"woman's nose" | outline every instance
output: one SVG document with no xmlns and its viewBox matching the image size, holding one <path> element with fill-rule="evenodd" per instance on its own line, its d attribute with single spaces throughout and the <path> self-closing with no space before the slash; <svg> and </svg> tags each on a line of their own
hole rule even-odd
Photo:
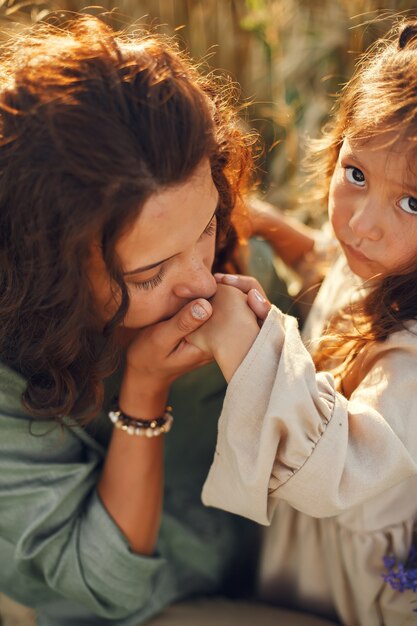
<svg viewBox="0 0 417 626">
<path fill-rule="evenodd" d="M 185 268 L 175 286 L 174 291 L 177 296 L 181 298 L 192 299 L 200 297 L 208 299 L 216 293 L 217 288 L 217 284 L 215 279 L 211 272 L 211 267 L 209 267 L 203 263 L 193 263 L 187 268 Z"/>
<path fill-rule="evenodd" d="M 375 241 L 379 240 L 383 235 L 381 209 L 380 203 L 377 203 L 370 198 L 359 203 L 353 207 L 351 216 L 349 221 L 349 225 L 354 236 L 359 239 L 369 239 Z"/>
</svg>

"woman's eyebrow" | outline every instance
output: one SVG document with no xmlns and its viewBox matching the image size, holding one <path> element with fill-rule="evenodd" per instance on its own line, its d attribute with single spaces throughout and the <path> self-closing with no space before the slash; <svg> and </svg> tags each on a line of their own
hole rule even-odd
<svg viewBox="0 0 417 626">
<path fill-rule="evenodd" d="M 178 255 L 176 254 L 149 265 L 140 267 L 123 273 L 124 276 L 132 275 L 138 273 L 146 271 L 152 269 L 169 260 Z"/>
<path fill-rule="evenodd" d="M 132 275 L 152 269 L 173 258 L 178 256 L 179 252 L 175 254 L 170 256 L 157 262 L 153 263 L 149 265 L 140 267 L 123 273 L 124 276 Z M 206 230 L 213 219 L 218 209 L 218 204 L 215 210 L 212 215 L 209 221 L 203 230 L 202 233 Z"/>
</svg>

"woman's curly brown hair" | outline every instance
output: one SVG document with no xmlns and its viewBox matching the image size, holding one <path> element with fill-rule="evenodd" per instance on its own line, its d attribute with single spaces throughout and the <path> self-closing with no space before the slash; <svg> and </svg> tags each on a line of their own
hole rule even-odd
<svg viewBox="0 0 417 626">
<path fill-rule="evenodd" d="M 231 213 L 248 183 L 252 168 L 249 140 L 241 130 L 236 114 L 228 102 L 230 90 L 211 77 L 203 76 L 171 40 L 148 34 L 129 36 L 116 33 L 98 18 L 78 16 L 64 29 L 48 25 L 37 25 L 5 47 L 0 63 L 0 360 L 22 374 L 28 382 L 22 402 L 34 417 L 59 419 L 71 413 L 80 415 L 77 406 L 90 406 L 89 417 L 102 406 L 104 377 L 116 368 L 121 353 L 115 342 L 115 330 L 127 312 L 129 297 L 115 253 L 115 242 L 150 195 L 167 186 L 186 181 L 204 157 L 210 160 L 213 178 L 220 195 L 218 211 L 218 244 L 216 268 L 233 268 L 232 257 L 238 237 L 231 221 Z M 119 306 L 115 315 L 106 325 L 101 338 L 95 330 L 95 312 L 86 271 L 92 241 L 98 238 Z"/>
<path fill-rule="evenodd" d="M 391 142 L 401 141 L 406 150 L 410 171 L 417 176 L 417 20 L 399 21 L 384 40 L 379 40 L 361 59 L 352 78 L 344 89 L 333 117 L 325 130 L 323 139 L 316 143 L 316 158 L 312 160 L 312 166 L 322 173 L 322 197 L 327 199 L 330 182 L 344 137 L 364 141 L 382 133 L 391 133 Z M 318 369 L 327 369 L 331 367 L 342 385 L 343 378 L 353 368 L 356 358 L 370 342 L 383 341 L 392 333 L 403 328 L 406 320 L 417 319 L 417 257 L 410 266 L 401 268 L 393 274 L 382 277 L 362 300 L 353 303 L 331 320 L 314 357 Z"/>
</svg>

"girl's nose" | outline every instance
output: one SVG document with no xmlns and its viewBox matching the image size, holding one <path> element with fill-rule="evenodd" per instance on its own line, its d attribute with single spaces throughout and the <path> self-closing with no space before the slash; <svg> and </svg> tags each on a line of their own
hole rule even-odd
<svg viewBox="0 0 417 626">
<path fill-rule="evenodd" d="M 188 269 L 183 272 L 174 289 L 175 295 L 181 298 L 189 299 L 193 299 L 201 297 L 206 299 L 211 297 L 216 293 L 217 287 L 216 281 L 209 268 L 203 263 L 199 263 L 197 264 L 192 264 Z"/>
<path fill-rule="evenodd" d="M 369 200 L 362 202 L 357 206 L 353 208 L 351 217 L 349 221 L 349 225 L 354 236 L 358 239 L 369 239 L 377 242 L 382 236 L 383 233 L 381 215 L 381 207 Z"/>
</svg>

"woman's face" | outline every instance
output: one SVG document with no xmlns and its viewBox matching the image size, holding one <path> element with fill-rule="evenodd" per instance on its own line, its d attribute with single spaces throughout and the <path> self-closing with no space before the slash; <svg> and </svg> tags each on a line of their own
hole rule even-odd
<svg viewBox="0 0 417 626">
<path fill-rule="evenodd" d="M 145 203 L 138 217 L 116 243 L 116 252 L 121 262 L 130 298 L 130 305 L 124 320 L 124 327 L 132 329 L 141 328 L 172 317 L 188 302 L 198 297 L 209 298 L 216 292 L 216 283 L 211 271 L 214 259 L 216 232 L 216 209 L 218 202 L 218 193 L 213 181 L 208 160 L 204 160 L 196 169 L 191 178 L 184 183 L 164 189 L 150 197 Z M 111 319 L 117 307 L 111 294 L 110 281 L 100 252 L 96 247 L 92 255 L 88 272 L 94 295 L 98 306 L 103 313 L 103 320 Z"/>
</svg>

